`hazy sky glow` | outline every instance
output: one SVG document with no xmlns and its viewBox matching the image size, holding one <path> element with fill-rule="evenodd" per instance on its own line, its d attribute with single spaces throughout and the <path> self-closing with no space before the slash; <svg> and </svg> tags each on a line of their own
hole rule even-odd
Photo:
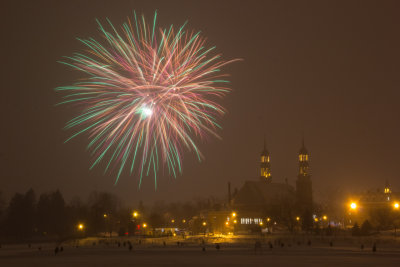
<svg viewBox="0 0 400 267">
<path fill-rule="evenodd" d="M 297 156 L 303 132 L 306 145 L 311 155 L 312 178 L 316 195 L 330 187 L 339 187 L 357 190 L 381 187 L 387 178 L 395 189 L 400 187 L 398 164 L 400 160 L 400 107 L 399 102 L 400 22 L 398 1 L 145 1 L 121 1 L 117 4 L 111 1 L 28 1 L 24 3 L 9 1 L 3 5 L 2 28 L 2 95 L 0 99 L 2 128 L 0 157 L 1 167 L 0 189 L 7 195 L 32 188 L 39 192 L 60 189 L 68 199 L 75 195 L 86 196 L 91 190 L 108 190 L 129 201 L 163 199 L 182 200 L 201 195 L 221 195 L 226 192 L 228 180 L 237 188 L 247 179 L 256 179 L 259 175 L 259 159 L 265 132 L 271 157 L 273 180 L 294 183 L 297 172 Z M 115 176 L 104 174 L 102 166 L 89 172 L 90 154 L 86 150 L 87 136 L 82 136 L 71 142 L 64 144 L 70 133 L 62 130 L 66 121 L 78 113 L 73 106 L 60 108 L 54 106 L 61 98 L 52 89 L 76 80 L 81 75 L 56 62 L 63 57 L 85 48 L 75 39 L 99 36 L 95 18 L 105 22 L 106 16 L 118 26 L 136 11 L 151 18 L 157 8 L 159 26 L 181 25 L 188 19 L 188 28 L 201 31 L 211 46 L 215 45 L 226 61 L 238 57 L 245 60 L 227 66 L 224 72 L 229 73 L 232 91 L 222 102 L 229 112 L 221 119 L 223 130 L 218 132 L 222 139 L 211 138 L 198 145 L 206 159 L 200 163 L 192 152 L 184 154 L 183 175 L 176 179 L 160 174 L 156 193 L 153 179 L 145 179 L 139 191 L 137 177 L 121 177 L 119 183 L 114 187 Z M 151 112 L 143 111 L 150 116 Z"/>
</svg>

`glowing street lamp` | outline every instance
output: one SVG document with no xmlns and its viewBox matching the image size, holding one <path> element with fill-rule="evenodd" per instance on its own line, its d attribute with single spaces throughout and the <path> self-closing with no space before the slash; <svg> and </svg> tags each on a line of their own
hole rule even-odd
<svg viewBox="0 0 400 267">
<path fill-rule="evenodd" d="M 81 223 L 79 223 L 77 227 L 78 229 L 78 230 L 82 231 L 84 229 L 84 225 Z"/>
<path fill-rule="evenodd" d="M 237 222 L 237 220 L 232 221 L 234 222 L 235 225 Z"/>
<path fill-rule="evenodd" d="M 262 220 L 259 224 L 261 227 L 263 224 Z"/>
<path fill-rule="evenodd" d="M 397 211 L 398 211 L 400 206 L 398 202 L 396 202 L 393 204 L 393 208 Z M 394 234 L 396 237 L 397 233 L 397 226 L 395 223 L 394 227 L 395 225 Z"/>
<path fill-rule="evenodd" d="M 173 219 L 172 218 L 171 223 L 174 223 L 176 221 Z"/>
<path fill-rule="evenodd" d="M 138 212 L 134 211 L 133 214 L 132 214 L 134 218 L 138 217 L 139 216 Z"/>
<path fill-rule="evenodd" d="M 146 222 L 145 224 L 144 222 L 142 226 L 144 227 L 142 228 L 144 228 L 148 227 L 147 226 Z"/>
<path fill-rule="evenodd" d="M 357 204 L 354 202 L 353 201 L 350 205 L 350 209 L 355 210 L 357 209 Z"/>
<path fill-rule="evenodd" d="M 105 212 L 103 215 L 104 218 L 107 218 L 108 216 Z"/>
<path fill-rule="evenodd" d="M 328 219 L 326 215 L 325 214 L 322 218 L 324 218 L 322 219 L 326 221 Z"/>
<path fill-rule="evenodd" d="M 186 220 L 184 219 L 183 218 L 182 223 L 186 223 Z"/>
<path fill-rule="evenodd" d="M 227 220 L 225 223 L 226 226 L 229 226 L 229 222 Z"/>
<path fill-rule="evenodd" d="M 202 225 L 205 226 L 208 224 L 205 222 L 203 222 Z"/>
<path fill-rule="evenodd" d="M 300 221 L 300 217 L 298 215 L 296 218 L 296 221 Z"/>
<path fill-rule="evenodd" d="M 232 212 L 232 217 L 236 217 L 236 212 Z"/>
</svg>

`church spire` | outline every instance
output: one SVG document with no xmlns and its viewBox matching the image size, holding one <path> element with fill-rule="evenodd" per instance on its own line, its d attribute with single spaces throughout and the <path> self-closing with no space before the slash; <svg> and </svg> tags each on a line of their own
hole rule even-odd
<svg viewBox="0 0 400 267">
<path fill-rule="evenodd" d="M 266 138 L 264 133 L 264 150 L 266 150 Z"/>
<path fill-rule="evenodd" d="M 303 225 L 303 229 L 309 229 L 313 224 L 313 217 L 312 219 L 313 210 L 312 183 L 311 179 L 309 163 L 309 154 L 304 141 L 304 135 L 302 138 L 301 147 L 299 151 L 299 172 L 298 177 L 296 181 L 296 190 L 297 206 L 298 210 L 302 217 Z"/>
<path fill-rule="evenodd" d="M 308 176 L 310 175 L 309 170 L 309 156 L 308 151 L 305 146 L 304 137 L 303 135 L 302 140 L 302 145 L 299 151 L 299 176 Z"/>
<path fill-rule="evenodd" d="M 388 180 L 386 180 L 386 182 L 384 192 L 386 194 L 390 194 L 391 192 L 391 190 L 390 185 Z"/>
<path fill-rule="evenodd" d="M 264 145 L 263 149 L 261 153 L 261 161 L 260 163 L 261 175 L 260 177 L 262 180 L 271 181 L 272 177 L 271 178 L 271 173 L 270 156 L 269 152 L 266 147 L 266 142 L 265 133 L 264 135 Z"/>
</svg>

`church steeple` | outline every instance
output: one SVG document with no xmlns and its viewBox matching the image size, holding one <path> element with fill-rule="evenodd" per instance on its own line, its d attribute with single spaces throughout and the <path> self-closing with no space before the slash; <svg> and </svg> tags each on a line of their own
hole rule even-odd
<svg viewBox="0 0 400 267">
<path fill-rule="evenodd" d="M 391 195 L 392 193 L 389 182 L 387 181 L 389 180 L 386 180 L 386 184 L 384 189 L 384 193 L 385 195 L 386 201 L 390 201 L 391 199 Z"/>
<path fill-rule="evenodd" d="M 308 151 L 305 146 L 304 141 L 304 136 L 302 139 L 302 145 L 300 149 L 298 154 L 299 158 L 299 172 L 298 177 L 296 183 L 296 188 L 297 208 L 300 215 L 301 213 L 303 220 L 303 229 L 309 229 L 312 227 L 313 221 L 312 215 L 313 211 L 312 182 L 311 179 L 309 163 L 309 155 Z"/>
<path fill-rule="evenodd" d="M 304 136 L 302 139 L 302 146 L 299 151 L 299 177 L 302 176 L 310 176 L 309 165 L 309 156 L 308 151 L 305 146 L 304 141 Z"/>
<path fill-rule="evenodd" d="M 384 192 L 386 194 L 390 194 L 391 192 L 390 184 L 389 183 L 387 179 L 386 182 Z"/>
<path fill-rule="evenodd" d="M 271 181 L 272 178 L 271 173 L 270 156 L 269 152 L 266 147 L 265 135 L 264 138 L 264 147 L 261 153 L 261 160 L 260 165 L 261 171 L 261 175 L 260 177 L 262 180 Z"/>
</svg>

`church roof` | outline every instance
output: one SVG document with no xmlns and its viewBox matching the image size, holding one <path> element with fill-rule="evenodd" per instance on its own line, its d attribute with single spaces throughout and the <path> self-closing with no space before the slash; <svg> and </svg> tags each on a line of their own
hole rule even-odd
<svg viewBox="0 0 400 267">
<path fill-rule="evenodd" d="M 256 207 L 268 205 L 285 198 L 294 196 L 294 188 L 288 184 L 282 183 L 268 183 L 264 181 L 246 181 L 243 186 L 236 195 L 233 200 L 233 205 L 237 207 Z"/>
</svg>

